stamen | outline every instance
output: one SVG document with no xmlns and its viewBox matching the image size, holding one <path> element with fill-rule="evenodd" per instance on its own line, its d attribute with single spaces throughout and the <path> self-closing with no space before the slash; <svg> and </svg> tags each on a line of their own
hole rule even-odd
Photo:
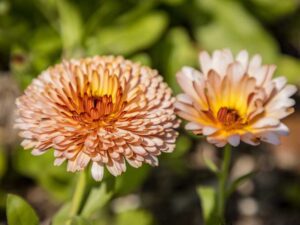
<svg viewBox="0 0 300 225">
<path fill-rule="evenodd" d="M 242 124 L 242 119 L 239 114 L 237 110 L 228 108 L 226 107 L 221 107 L 218 112 L 217 115 L 217 119 L 227 128 L 232 129 L 230 128 L 235 128 Z"/>
</svg>

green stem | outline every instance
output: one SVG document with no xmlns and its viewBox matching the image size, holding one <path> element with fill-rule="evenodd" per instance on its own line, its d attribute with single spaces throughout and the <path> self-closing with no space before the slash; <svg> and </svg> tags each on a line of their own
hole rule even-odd
<svg viewBox="0 0 300 225">
<path fill-rule="evenodd" d="M 77 180 L 77 181 L 74 193 L 72 199 L 71 205 L 69 213 L 69 217 L 71 218 L 77 215 L 80 208 L 81 204 L 83 200 L 84 195 L 86 186 L 86 175 L 85 171 L 81 171 Z M 72 221 L 68 221 L 66 225 L 70 225 Z"/>
<path fill-rule="evenodd" d="M 219 175 L 218 198 L 218 215 L 222 222 L 223 224 L 224 220 L 224 217 L 226 201 L 226 191 L 228 179 L 229 169 L 231 157 L 231 147 L 229 144 L 225 146 L 223 159 Z"/>
</svg>

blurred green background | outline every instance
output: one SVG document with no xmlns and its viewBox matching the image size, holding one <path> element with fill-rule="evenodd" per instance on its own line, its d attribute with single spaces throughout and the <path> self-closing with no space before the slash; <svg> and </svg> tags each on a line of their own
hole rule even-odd
<svg viewBox="0 0 300 225">
<path fill-rule="evenodd" d="M 157 69 L 175 92 L 179 92 L 175 79 L 176 72 L 184 65 L 198 67 L 198 53 L 202 50 L 212 51 L 219 48 L 231 48 L 235 53 L 242 49 L 246 49 L 252 54 L 258 53 L 262 55 L 264 62 L 277 64 L 278 68 L 276 74 L 288 76 L 289 82 L 298 85 L 300 80 L 300 2 L 295 0 L 93 0 L 0 0 L 0 224 L 6 224 L 5 211 L 6 193 L 14 193 L 24 197 L 37 210 L 40 220 L 49 225 L 49 218 L 55 214 L 55 224 L 61 225 L 59 209 L 68 207 L 75 175 L 65 172 L 65 166 L 59 167 L 52 166 L 53 157 L 51 152 L 39 157 L 34 157 L 27 151 L 22 151 L 16 133 L 12 128 L 14 117 L 14 100 L 41 71 L 64 59 L 106 54 L 123 55 L 128 58 Z M 160 167 L 154 169 L 147 166 L 137 169 L 130 169 L 122 176 L 117 178 L 115 185 L 116 193 L 112 195 L 106 182 L 102 185 L 91 181 L 90 186 L 94 190 L 90 193 L 88 209 L 82 209 L 83 217 L 92 218 L 92 224 L 140 225 L 165 224 L 170 223 L 177 225 L 202 224 L 201 207 L 195 189 L 198 184 L 211 184 L 215 182 L 211 173 L 204 168 L 201 156 L 207 148 L 209 156 L 217 159 L 219 153 L 202 143 L 201 140 L 182 131 L 174 153 L 160 157 Z M 294 134 L 280 147 L 261 146 L 261 151 L 243 145 L 235 154 L 235 162 L 241 161 L 239 170 L 253 164 L 262 170 L 246 187 L 233 196 L 227 214 L 232 224 L 243 225 L 300 225 L 300 183 L 299 179 L 300 161 L 299 138 Z M 292 124 L 292 131 L 299 135 L 300 123 L 298 109 L 296 113 L 287 123 Z M 97 207 L 95 201 L 104 201 Z M 79 220 L 74 224 L 86 224 Z"/>
</svg>

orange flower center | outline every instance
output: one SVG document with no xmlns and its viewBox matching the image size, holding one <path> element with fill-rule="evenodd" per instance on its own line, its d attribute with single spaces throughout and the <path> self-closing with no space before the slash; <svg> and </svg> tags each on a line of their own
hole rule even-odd
<svg viewBox="0 0 300 225">
<path fill-rule="evenodd" d="M 127 102 L 122 100 L 122 91 L 120 87 L 117 92 L 116 96 L 107 95 L 99 96 L 89 96 L 85 94 L 83 97 L 79 97 L 80 107 L 77 111 L 72 111 L 73 116 L 71 117 L 75 120 L 82 122 L 99 122 L 103 124 L 111 122 L 117 119 L 123 111 L 124 107 L 126 106 Z M 112 101 L 115 99 L 115 102 Z"/>
<path fill-rule="evenodd" d="M 92 123 L 96 127 L 110 125 L 120 117 L 124 113 L 124 109 L 127 104 L 124 95 L 123 90 L 118 79 L 116 75 L 110 75 L 106 72 L 99 74 L 93 71 L 90 80 L 87 80 L 88 76 L 82 76 L 78 75 L 77 79 L 78 91 L 77 93 L 73 91 L 71 95 L 66 102 L 66 105 L 58 105 L 65 110 L 62 112 L 70 116 L 75 120 L 83 124 L 88 124 L 90 127 Z"/>
<path fill-rule="evenodd" d="M 222 124 L 225 129 L 232 129 L 241 127 L 241 125 L 243 125 L 241 116 L 239 114 L 237 110 L 225 107 L 221 107 L 218 112 L 217 114 L 217 118 L 220 123 Z"/>
</svg>

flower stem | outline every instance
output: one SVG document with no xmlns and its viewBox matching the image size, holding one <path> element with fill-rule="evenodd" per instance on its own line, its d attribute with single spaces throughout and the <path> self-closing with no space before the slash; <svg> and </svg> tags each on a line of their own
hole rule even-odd
<svg viewBox="0 0 300 225">
<path fill-rule="evenodd" d="M 77 181 L 74 193 L 73 195 L 70 209 L 69 213 L 70 220 L 73 217 L 76 216 L 79 210 L 84 196 L 86 185 L 86 173 L 85 171 L 81 171 L 78 178 L 77 177 Z M 71 223 L 71 221 L 69 220 L 66 225 L 70 225 Z"/>
<path fill-rule="evenodd" d="M 229 169 L 231 157 L 231 147 L 229 144 L 225 146 L 223 159 L 220 172 L 218 179 L 219 177 L 218 196 L 217 194 L 218 200 L 218 215 L 222 222 L 223 224 L 224 220 L 224 216 L 226 203 L 226 191 L 228 180 Z"/>
</svg>

